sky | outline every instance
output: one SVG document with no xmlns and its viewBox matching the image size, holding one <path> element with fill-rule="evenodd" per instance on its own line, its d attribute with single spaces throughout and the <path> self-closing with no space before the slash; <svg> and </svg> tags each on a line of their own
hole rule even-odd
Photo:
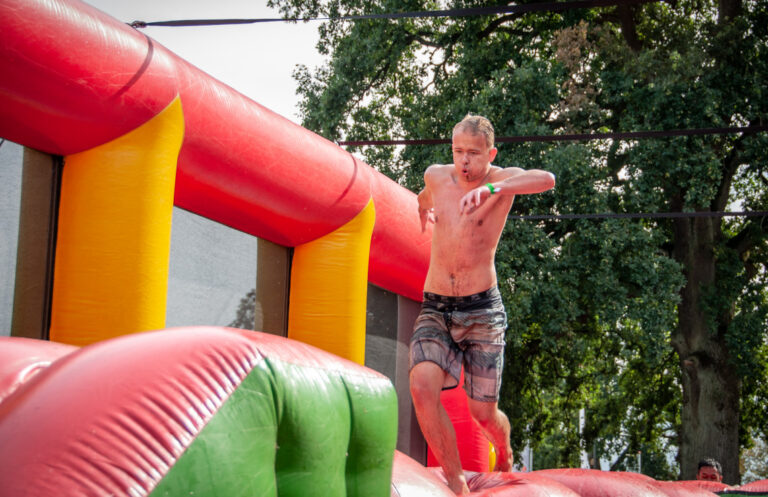
<svg viewBox="0 0 768 497">
<path fill-rule="evenodd" d="M 184 59 L 251 99 L 298 124 L 296 82 L 291 76 L 298 63 L 313 69 L 321 65 L 324 59 L 315 48 L 318 38 L 319 20 L 306 23 L 271 22 L 241 25 L 190 27 L 148 27 L 140 30 Z M 84 0 L 89 4 L 123 22 L 192 19 L 255 18 L 280 18 L 279 12 L 266 6 L 266 0 Z"/>
</svg>

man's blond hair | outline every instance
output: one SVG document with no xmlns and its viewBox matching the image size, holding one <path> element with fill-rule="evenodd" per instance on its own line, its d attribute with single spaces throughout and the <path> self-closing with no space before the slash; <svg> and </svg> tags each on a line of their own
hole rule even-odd
<svg viewBox="0 0 768 497">
<path fill-rule="evenodd" d="M 487 118 L 477 115 L 467 114 L 461 121 L 454 126 L 453 131 L 454 135 L 459 132 L 468 132 L 474 135 L 482 134 L 485 138 L 487 146 L 489 150 L 494 147 L 495 134 L 493 126 Z"/>
</svg>

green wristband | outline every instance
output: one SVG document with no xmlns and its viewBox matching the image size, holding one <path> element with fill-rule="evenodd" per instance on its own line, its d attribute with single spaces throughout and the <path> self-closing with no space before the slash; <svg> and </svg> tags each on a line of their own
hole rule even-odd
<svg viewBox="0 0 768 497">
<path fill-rule="evenodd" d="M 493 195 L 496 191 L 492 183 L 487 183 L 486 186 L 487 186 L 489 190 L 491 195 Z"/>
</svg>

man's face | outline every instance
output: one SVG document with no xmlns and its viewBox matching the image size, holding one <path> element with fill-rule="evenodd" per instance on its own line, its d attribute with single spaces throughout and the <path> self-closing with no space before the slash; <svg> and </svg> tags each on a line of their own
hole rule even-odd
<svg viewBox="0 0 768 497">
<path fill-rule="evenodd" d="M 485 137 L 481 134 L 475 134 L 465 131 L 459 131 L 453 135 L 452 142 L 452 147 L 454 164 L 457 175 L 465 182 L 472 182 L 484 179 L 490 168 L 490 163 L 495 157 L 497 150 L 494 148 L 488 149 Z"/>
<path fill-rule="evenodd" d="M 718 482 L 722 481 L 722 476 L 714 467 L 708 466 L 704 466 L 699 469 L 697 476 L 697 480 L 701 480 L 714 481 Z"/>
</svg>

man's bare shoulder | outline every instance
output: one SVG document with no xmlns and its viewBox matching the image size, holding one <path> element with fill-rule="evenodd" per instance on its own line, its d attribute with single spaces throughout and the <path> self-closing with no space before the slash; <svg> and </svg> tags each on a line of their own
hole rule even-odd
<svg viewBox="0 0 768 497">
<path fill-rule="evenodd" d="M 442 174 L 449 171 L 453 170 L 455 166 L 448 164 L 435 164 L 428 166 L 424 174 Z"/>
<path fill-rule="evenodd" d="M 435 164 L 430 166 L 425 170 L 424 177 L 428 181 L 437 179 L 449 175 L 454 168 L 452 165 L 439 164 Z"/>
</svg>

